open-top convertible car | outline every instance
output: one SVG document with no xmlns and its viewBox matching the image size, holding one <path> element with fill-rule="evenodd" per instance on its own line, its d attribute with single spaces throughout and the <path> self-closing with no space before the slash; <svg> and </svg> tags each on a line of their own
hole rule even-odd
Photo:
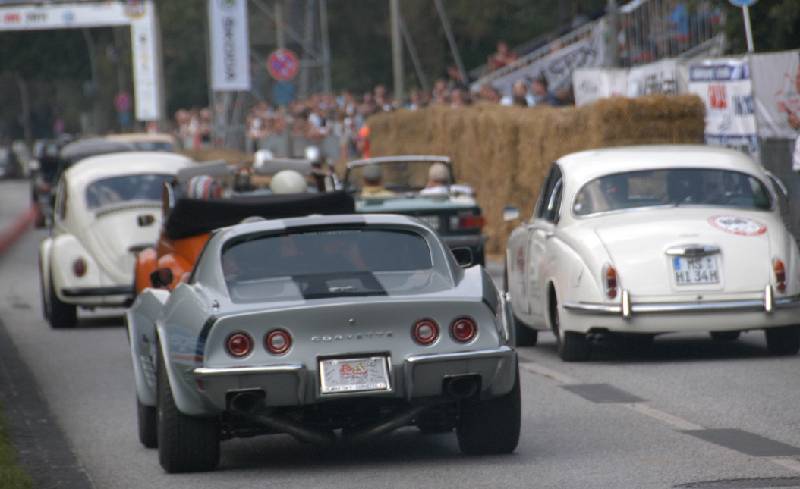
<svg viewBox="0 0 800 489">
<path fill-rule="evenodd" d="M 339 429 L 343 438 L 355 442 L 415 423 L 423 431 L 443 432 L 456 429 L 461 450 L 467 453 L 508 453 L 516 448 L 520 427 L 520 396 L 517 361 L 508 327 L 505 301 L 481 266 L 463 269 L 430 228 L 407 216 L 350 215 L 254 220 L 214 231 L 187 281 L 170 290 L 145 288 L 127 314 L 139 407 L 140 440 L 147 446 L 158 446 L 160 462 L 168 472 L 211 470 L 219 463 L 220 439 L 285 432 L 304 442 L 323 444 L 333 443 Z"/>
<path fill-rule="evenodd" d="M 127 152 L 87 158 L 66 170 L 58 184 L 52 234 L 41 242 L 39 256 L 42 300 L 45 316 L 54 328 L 73 327 L 77 322 L 77 307 L 115 307 L 129 304 L 133 296 L 132 282 L 135 254 L 157 239 L 161 216 L 160 211 L 163 182 L 173 179 L 178 170 L 192 164 L 189 158 L 175 154 L 142 152 Z"/>
<path fill-rule="evenodd" d="M 484 264 L 484 247 L 486 238 L 483 234 L 484 218 L 480 207 L 476 201 L 471 187 L 456 183 L 450 158 L 443 156 L 413 155 L 379 157 L 348 162 L 344 182 L 345 189 L 357 197 L 357 211 L 361 213 L 386 213 L 410 215 L 424 222 L 438 233 L 444 242 L 451 248 L 471 248 L 475 263 Z"/>
<path fill-rule="evenodd" d="M 506 285 L 516 320 L 518 344 L 535 344 L 537 330 L 552 330 L 557 337 L 559 356 L 568 361 L 584 360 L 590 355 L 592 335 L 612 333 L 625 335 L 635 344 L 646 345 L 659 333 L 708 331 L 715 340 L 736 340 L 742 330 L 764 329 L 768 350 L 775 354 L 796 354 L 800 348 L 800 321 L 796 307 L 800 306 L 800 280 L 797 243 L 783 223 L 779 211 L 784 185 L 747 156 L 731 150 L 702 146 L 647 146 L 581 152 L 563 157 L 554 164 L 543 186 L 531 219 L 514 230 L 508 242 L 506 258 Z"/>
</svg>

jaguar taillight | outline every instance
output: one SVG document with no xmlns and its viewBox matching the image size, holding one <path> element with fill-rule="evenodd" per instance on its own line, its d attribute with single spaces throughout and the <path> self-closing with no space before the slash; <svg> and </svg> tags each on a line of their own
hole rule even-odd
<svg viewBox="0 0 800 489">
<path fill-rule="evenodd" d="M 779 259 L 775 259 L 773 262 L 773 269 L 775 278 L 776 286 L 776 290 L 781 293 L 785 292 L 787 287 L 786 280 L 786 272 L 785 265 L 783 261 Z"/>
<path fill-rule="evenodd" d="M 602 279 L 606 296 L 607 298 L 612 299 L 616 299 L 618 292 L 618 275 L 617 271 L 615 267 L 611 265 L 606 265 L 603 270 L 602 275 Z"/>
<path fill-rule="evenodd" d="M 248 334 L 244 332 L 234 332 L 227 337 L 225 344 L 226 350 L 229 355 L 235 358 L 243 358 L 249 355 L 253 351 L 254 343 L 252 337 Z"/>
<path fill-rule="evenodd" d="M 276 329 L 271 331 L 265 336 L 264 345 L 268 352 L 274 355 L 283 355 L 290 349 L 292 342 L 292 338 L 289 332 L 283 329 Z"/>
<path fill-rule="evenodd" d="M 467 343 L 471 341 L 476 337 L 478 329 L 476 322 L 472 318 L 466 317 L 462 317 L 454 320 L 450 327 L 450 332 L 453 339 L 461 343 Z"/>
<path fill-rule="evenodd" d="M 422 319 L 417 321 L 412 328 L 412 337 L 416 343 L 426 346 L 435 343 L 439 336 L 439 327 L 435 320 L 429 319 Z"/>
</svg>

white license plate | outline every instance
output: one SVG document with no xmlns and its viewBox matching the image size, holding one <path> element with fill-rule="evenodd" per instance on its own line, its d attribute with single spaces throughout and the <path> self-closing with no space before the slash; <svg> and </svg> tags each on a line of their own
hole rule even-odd
<svg viewBox="0 0 800 489">
<path fill-rule="evenodd" d="M 388 368 L 388 358 L 384 356 L 344 359 L 332 359 L 320 360 L 321 394 L 374 391 L 390 391 Z"/>
<path fill-rule="evenodd" d="M 691 285 L 718 284 L 720 280 L 718 257 L 717 255 L 708 255 L 699 257 L 673 257 L 673 268 L 675 277 L 675 281 L 678 286 Z"/>
<path fill-rule="evenodd" d="M 440 229 L 440 217 L 435 215 L 433 216 L 426 216 L 416 216 L 419 220 L 426 224 L 434 230 L 437 231 Z"/>
</svg>

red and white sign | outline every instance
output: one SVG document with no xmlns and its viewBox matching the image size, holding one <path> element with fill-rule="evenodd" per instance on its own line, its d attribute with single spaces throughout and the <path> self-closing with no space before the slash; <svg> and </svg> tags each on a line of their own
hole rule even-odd
<svg viewBox="0 0 800 489">
<path fill-rule="evenodd" d="M 741 236 L 756 236 L 763 235 L 768 230 L 766 225 L 753 219 L 735 216 L 725 215 L 711 216 L 708 221 L 712 226 L 729 233 Z"/>
<path fill-rule="evenodd" d="M 293 51 L 286 49 L 279 49 L 272 52 L 267 59 L 267 67 L 268 71 L 273 78 L 279 81 L 290 81 L 296 76 L 299 70 L 299 60 Z"/>
</svg>

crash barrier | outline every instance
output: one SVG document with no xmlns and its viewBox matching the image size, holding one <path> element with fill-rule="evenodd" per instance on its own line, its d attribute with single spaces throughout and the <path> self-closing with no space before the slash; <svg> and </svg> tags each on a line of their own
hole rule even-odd
<svg viewBox="0 0 800 489">
<path fill-rule="evenodd" d="M 16 217 L 12 223 L 5 229 L 0 229 L 0 257 L 21 237 L 25 234 L 37 217 L 37 209 L 32 206 Z"/>
<path fill-rule="evenodd" d="M 481 104 L 465 108 L 449 108 L 433 107 L 417 111 L 404 110 L 376 115 L 369 119 L 374 155 L 411 154 L 441 154 L 453 157 L 458 180 L 473 186 L 486 218 L 487 253 L 501 253 L 511 226 L 502 221 L 502 210 L 508 204 L 521 209 L 524 220 L 530 216 L 542 181 L 552 162 L 562 156 L 575 151 L 612 146 L 661 143 L 703 143 L 704 103 L 696 96 L 657 96 L 634 98 L 609 98 L 586 106 L 558 108 L 548 107 L 520 108 Z"/>
</svg>

